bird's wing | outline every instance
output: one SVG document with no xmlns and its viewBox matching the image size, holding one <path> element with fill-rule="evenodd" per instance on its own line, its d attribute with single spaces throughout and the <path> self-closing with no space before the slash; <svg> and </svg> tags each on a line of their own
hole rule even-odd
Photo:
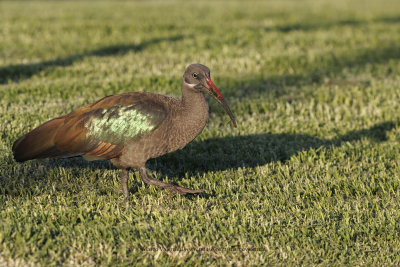
<svg viewBox="0 0 400 267">
<path fill-rule="evenodd" d="M 157 128 L 166 117 L 166 107 L 153 99 L 154 95 L 147 93 L 127 93 L 125 94 L 115 95 L 106 97 L 98 101 L 78 109 L 68 114 L 45 123 L 19 139 L 15 143 L 13 149 L 15 158 L 21 161 L 34 158 L 55 157 L 67 157 L 79 155 L 84 155 L 88 160 L 99 159 L 108 159 L 116 157 L 121 154 L 123 148 L 128 142 L 132 142 L 149 133 Z"/>
</svg>

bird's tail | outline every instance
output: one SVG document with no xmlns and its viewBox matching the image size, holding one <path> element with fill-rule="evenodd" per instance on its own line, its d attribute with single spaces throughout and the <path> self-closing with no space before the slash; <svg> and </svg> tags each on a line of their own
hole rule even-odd
<svg viewBox="0 0 400 267">
<path fill-rule="evenodd" d="M 70 156 L 68 152 L 58 150 L 55 145 L 54 140 L 57 133 L 58 128 L 64 123 L 64 119 L 61 117 L 49 121 L 39 126 L 30 132 L 21 137 L 14 142 L 12 149 L 15 160 L 19 162 L 37 158 L 58 157 L 66 157 Z"/>
</svg>

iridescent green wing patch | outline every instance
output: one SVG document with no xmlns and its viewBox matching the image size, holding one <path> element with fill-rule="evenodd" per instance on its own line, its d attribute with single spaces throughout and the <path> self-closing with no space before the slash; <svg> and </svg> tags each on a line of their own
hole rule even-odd
<svg viewBox="0 0 400 267">
<path fill-rule="evenodd" d="M 134 104 L 126 106 L 118 105 L 105 109 L 98 109 L 93 112 L 85 123 L 85 128 L 87 129 L 87 133 L 86 137 L 100 141 L 119 145 L 123 145 L 130 141 L 134 140 L 150 132 L 159 126 L 159 125 L 165 117 L 165 114 L 159 109 L 148 109 L 139 104 Z"/>
</svg>

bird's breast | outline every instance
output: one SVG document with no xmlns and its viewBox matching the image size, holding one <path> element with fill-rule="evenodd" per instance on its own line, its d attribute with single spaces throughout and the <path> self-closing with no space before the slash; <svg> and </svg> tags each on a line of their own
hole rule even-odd
<svg viewBox="0 0 400 267">
<path fill-rule="evenodd" d="M 158 157 L 168 153 L 170 153 L 183 148 L 200 134 L 204 128 L 209 117 L 208 110 L 208 105 L 205 100 L 203 95 L 198 99 L 193 106 L 192 104 L 190 107 L 184 106 L 182 102 L 171 102 L 166 117 L 160 125 L 150 133 L 143 136 L 138 140 L 134 140 L 125 147 L 121 160 L 126 164 L 131 164 L 128 166 L 140 166 L 145 163 L 148 159 Z"/>
<path fill-rule="evenodd" d="M 170 130 L 168 141 L 168 153 L 176 150 L 181 149 L 197 137 L 203 130 L 205 126 L 208 119 L 208 112 L 201 117 L 193 118 L 188 118 L 183 121 L 177 121 L 171 125 L 173 125 Z"/>
</svg>

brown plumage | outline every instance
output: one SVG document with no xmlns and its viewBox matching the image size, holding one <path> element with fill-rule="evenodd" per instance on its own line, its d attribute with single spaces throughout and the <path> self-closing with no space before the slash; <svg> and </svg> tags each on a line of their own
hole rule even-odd
<svg viewBox="0 0 400 267">
<path fill-rule="evenodd" d="M 49 121 L 43 124 L 16 140 L 12 148 L 15 160 L 20 162 L 37 158 L 83 156 L 87 160 L 107 159 L 122 170 L 121 178 L 124 194 L 129 197 L 128 182 L 128 168 L 137 168 L 144 182 L 162 187 L 181 194 L 202 192 L 204 190 L 193 190 L 172 185 L 150 178 L 145 167 L 146 160 L 175 151 L 182 148 L 196 137 L 203 129 L 208 119 L 208 105 L 204 97 L 204 91 L 214 97 L 226 110 L 236 128 L 236 121 L 224 99 L 211 80 L 209 69 L 201 64 L 192 64 L 186 70 L 182 79 L 182 100 L 158 94 L 142 92 L 127 93 L 105 97 L 95 102 L 80 108 L 70 113 Z"/>
</svg>

